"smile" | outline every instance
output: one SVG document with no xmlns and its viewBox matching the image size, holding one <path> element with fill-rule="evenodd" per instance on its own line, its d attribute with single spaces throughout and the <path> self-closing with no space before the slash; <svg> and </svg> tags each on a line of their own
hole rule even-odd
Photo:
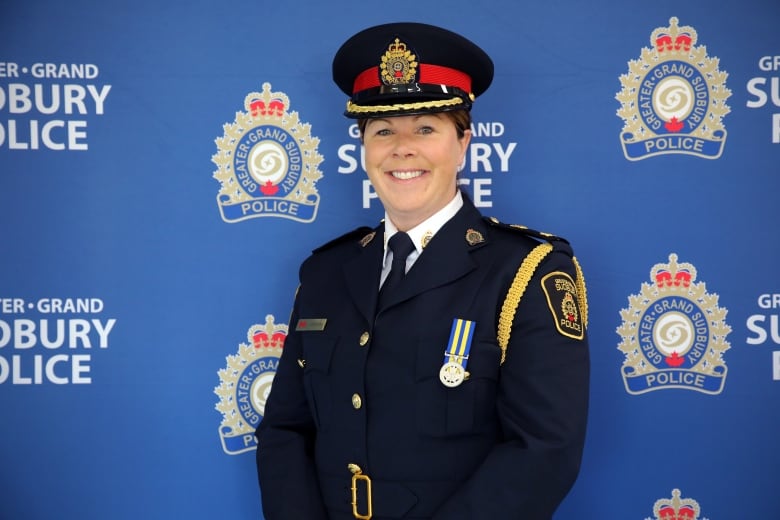
<svg viewBox="0 0 780 520">
<path fill-rule="evenodd" d="M 406 180 L 419 177 L 425 172 L 422 170 L 416 170 L 414 171 L 393 171 L 389 172 L 394 178 L 402 180 Z"/>
</svg>

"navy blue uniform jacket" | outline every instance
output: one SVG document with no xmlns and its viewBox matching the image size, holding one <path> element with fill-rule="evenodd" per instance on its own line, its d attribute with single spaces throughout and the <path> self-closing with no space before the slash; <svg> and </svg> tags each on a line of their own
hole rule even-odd
<svg viewBox="0 0 780 520">
<path fill-rule="evenodd" d="M 565 241 L 552 240 L 555 248 L 539 265 L 516 311 L 504 364 L 497 340 L 497 326 L 504 299 L 520 264 L 539 241 L 520 230 L 489 223 L 464 196 L 464 207 L 433 236 L 387 306 L 376 310 L 383 245 L 383 225 L 350 233 L 315 251 L 300 267 L 300 284 L 290 321 L 290 328 L 257 437 L 257 462 L 265 520 L 352 519 L 350 464 L 357 464 L 372 481 L 373 519 L 407 519 L 466 520 L 489 519 L 548 520 L 574 482 L 579 470 L 586 428 L 589 376 L 587 338 L 573 339 L 556 329 L 556 314 L 542 288 L 542 277 L 557 271 L 576 277 L 571 250 Z M 456 317 L 476 322 L 467 368 L 471 377 L 455 388 L 444 387 L 439 376 L 453 321 Z M 326 319 L 325 326 L 298 329 L 299 320 Z M 465 236 L 475 230 L 483 240 L 476 243 Z M 357 510 L 365 515 L 366 503 L 361 495 Z"/>
</svg>

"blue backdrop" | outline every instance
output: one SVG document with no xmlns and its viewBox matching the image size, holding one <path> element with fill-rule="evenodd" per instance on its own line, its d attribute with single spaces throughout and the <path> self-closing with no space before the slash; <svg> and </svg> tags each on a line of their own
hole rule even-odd
<svg viewBox="0 0 780 520">
<path fill-rule="evenodd" d="M 5 2 L 0 9 L 0 422 L 0 519 L 262 518 L 251 431 L 259 419 L 288 323 L 299 263 L 313 247 L 357 225 L 376 222 L 383 212 L 363 174 L 354 126 L 341 116 L 346 100 L 329 78 L 332 54 L 347 37 L 367 26 L 390 21 L 420 21 L 445 26 L 474 39 L 495 59 L 495 84 L 474 105 L 475 136 L 463 170 L 464 187 L 485 214 L 564 236 L 573 243 L 588 283 L 593 370 L 590 424 L 582 472 L 555 519 L 657 519 L 667 510 L 689 508 L 697 519 L 775 518 L 780 510 L 780 277 L 777 273 L 780 242 L 780 4 L 774 0 L 624 2 L 407 1 L 373 5 L 345 0 L 268 2 L 49 2 Z M 256 162 L 265 151 L 278 162 Z"/>
</svg>

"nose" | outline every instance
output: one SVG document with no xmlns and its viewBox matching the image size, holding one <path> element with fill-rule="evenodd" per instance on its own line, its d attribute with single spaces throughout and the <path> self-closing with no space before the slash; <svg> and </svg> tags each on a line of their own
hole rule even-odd
<svg viewBox="0 0 780 520">
<path fill-rule="evenodd" d="M 395 145 L 393 151 L 393 155 L 397 157 L 410 157 L 416 155 L 416 150 L 413 144 L 412 137 L 398 134 L 396 137 Z"/>
</svg>

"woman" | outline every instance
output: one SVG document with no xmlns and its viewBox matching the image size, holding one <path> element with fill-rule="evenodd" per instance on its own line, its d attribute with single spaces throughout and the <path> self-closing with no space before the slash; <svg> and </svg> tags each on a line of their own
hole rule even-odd
<svg viewBox="0 0 780 520">
<path fill-rule="evenodd" d="M 493 63 L 475 44 L 447 30 L 423 24 L 399 23 L 368 28 L 349 39 L 335 55 L 333 70 L 335 81 L 350 98 L 345 115 L 359 120 L 368 176 L 385 208 L 385 220 L 375 228 L 359 228 L 315 250 L 303 264 L 288 335 L 263 419 L 258 428 L 258 472 L 265 519 L 549 519 L 576 479 L 584 443 L 588 398 L 587 308 L 582 277 L 569 245 L 562 239 L 484 218 L 457 186 L 457 172 L 471 140 L 471 104 L 492 82 Z"/>
</svg>

